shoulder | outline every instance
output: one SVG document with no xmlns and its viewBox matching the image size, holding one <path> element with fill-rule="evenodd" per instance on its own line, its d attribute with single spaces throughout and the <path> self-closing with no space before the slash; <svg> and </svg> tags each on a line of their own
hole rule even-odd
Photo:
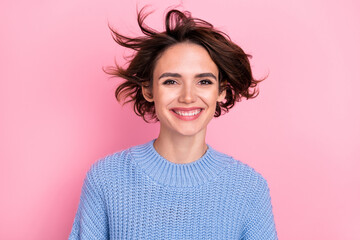
<svg viewBox="0 0 360 240">
<path fill-rule="evenodd" d="M 223 173 L 231 183 L 234 187 L 237 186 L 249 193 L 250 192 L 267 191 L 268 185 L 267 181 L 263 175 L 252 167 L 246 163 L 231 156 L 227 154 L 223 153 L 217 151 L 218 156 L 221 157 L 228 162 L 228 164 Z"/>
<path fill-rule="evenodd" d="M 257 209 L 259 208 L 268 207 L 270 202 L 271 202 L 270 191 L 267 181 L 263 175 L 252 167 L 245 163 L 239 160 L 232 158 L 232 163 L 228 167 L 225 174 L 231 175 L 228 179 L 232 189 L 233 193 L 237 191 L 238 196 L 242 198 L 245 202 L 248 207 Z"/>
<path fill-rule="evenodd" d="M 98 160 L 91 165 L 89 170 L 88 173 L 89 174 L 98 174 L 107 172 L 114 170 L 119 165 L 123 162 L 124 158 L 129 150 L 127 149 L 126 149 L 118 152 L 116 152 L 112 154 L 110 154 Z"/>
<path fill-rule="evenodd" d="M 234 159 L 235 163 L 234 163 L 236 171 L 240 172 L 243 176 L 243 179 L 247 181 L 250 184 L 258 185 L 267 184 L 267 182 L 263 175 L 258 171 L 249 165 L 239 160 Z"/>
<path fill-rule="evenodd" d="M 243 179 L 249 181 L 257 181 L 261 182 L 266 181 L 262 174 L 246 163 L 241 160 L 236 159 L 230 155 L 215 150 L 217 156 L 220 157 L 229 163 L 227 169 L 229 171 L 237 177 L 241 177 Z"/>
<path fill-rule="evenodd" d="M 98 160 L 92 164 L 86 174 L 86 178 L 96 179 L 96 182 L 108 182 L 111 178 L 115 178 L 119 176 L 119 174 L 123 174 L 129 167 L 132 163 L 131 158 L 131 150 L 137 146 L 133 146 L 116 152 L 108 155 Z"/>
</svg>

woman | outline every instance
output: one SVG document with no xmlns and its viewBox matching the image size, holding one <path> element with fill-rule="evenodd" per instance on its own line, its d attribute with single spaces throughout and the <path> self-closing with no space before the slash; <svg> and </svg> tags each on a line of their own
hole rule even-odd
<svg viewBox="0 0 360 240">
<path fill-rule="evenodd" d="M 192 18 L 189 13 L 171 9 L 166 16 L 166 31 L 159 33 L 146 26 L 143 22 L 147 15 L 142 10 L 138 15 L 138 23 L 145 37 L 129 38 L 112 30 L 113 36 L 117 44 L 137 51 L 126 69 L 117 65 L 107 72 L 127 80 L 117 88 L 116 95 L 118 99 L 127 98 L 134 102 L 135 112 L 147 121 L 154 119 L 160 122 L 160 133 L 156 139 L 142 145 L 135 146 L 104 158 L 93 165 L 87 174 L 83 187 L 79 206 L 69 239 L 267 239 L 277 239 L 268 186 L 266 180 L 253 169 L 227 155 L 217 151 L 205 143 L 206 128 L 213 116 L 217 117 L 226 112 L 241 98 L 252 98 L 257 95 L 256 86 L 260 82 L 253 79 L 247 55 L 223 33 L 213 28 L 211 24 L 199 19 Z"/>
</svg>

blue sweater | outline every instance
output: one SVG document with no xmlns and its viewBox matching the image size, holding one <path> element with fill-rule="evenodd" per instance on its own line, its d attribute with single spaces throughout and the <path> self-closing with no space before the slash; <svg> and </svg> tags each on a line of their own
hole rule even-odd
<svg viewBox="0 0 360 240">
<path fill-rule="evenodd" d="M 268 186 L 266 181 L 261 175 L 245 164 L 217 151 L 207 144 L 208 149 L 202 157 L 194 162 L 186 164 L 176 164 L 169 161 L 158 154 L 154 148 L 153 140 L 145 144 L 136 146 L 109 156 L 95 163 L 87 173 L 82 189 L 79 206 L 77 211 L 69 239 L 165 239 L 242 239 L 271 240 L 277 238 Z"/>
</svg>

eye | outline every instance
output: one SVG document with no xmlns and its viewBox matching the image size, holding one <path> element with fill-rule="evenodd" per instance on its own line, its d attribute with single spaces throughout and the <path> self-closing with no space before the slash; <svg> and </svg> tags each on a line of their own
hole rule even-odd
<svg viewBox="0 0 360 240">
<path fill-rule="evenodd" d="M 176 81 L 175 80 L 167 79 L 169 80 L 165 80 L 163 83 L 163 85 L 171 85 L 176 84 Z"/>
<path fill-rule="evenodd" d="M 205 79 L 198 82 L 202 85 L 209 85 L 213 84 L 213 82 L 209 80 Z"/>
</svg>

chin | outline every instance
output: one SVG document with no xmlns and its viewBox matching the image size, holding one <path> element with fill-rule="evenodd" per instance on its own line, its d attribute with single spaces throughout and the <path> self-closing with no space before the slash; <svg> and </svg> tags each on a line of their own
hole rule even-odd
<svg viewBox="0 0 360 240">
<path fill-rule="evenodd" d="M 177 131 L 177 134 L 184 136 L 189 136 L 187 137 L 195 136 L 199 134 L 202 134 L 200 133 L 204 130 L 202 129 L 197 129 L 191 128 L 185 129 L 187 128 L 182 128 L 181 130 Z"/>
</svg>

